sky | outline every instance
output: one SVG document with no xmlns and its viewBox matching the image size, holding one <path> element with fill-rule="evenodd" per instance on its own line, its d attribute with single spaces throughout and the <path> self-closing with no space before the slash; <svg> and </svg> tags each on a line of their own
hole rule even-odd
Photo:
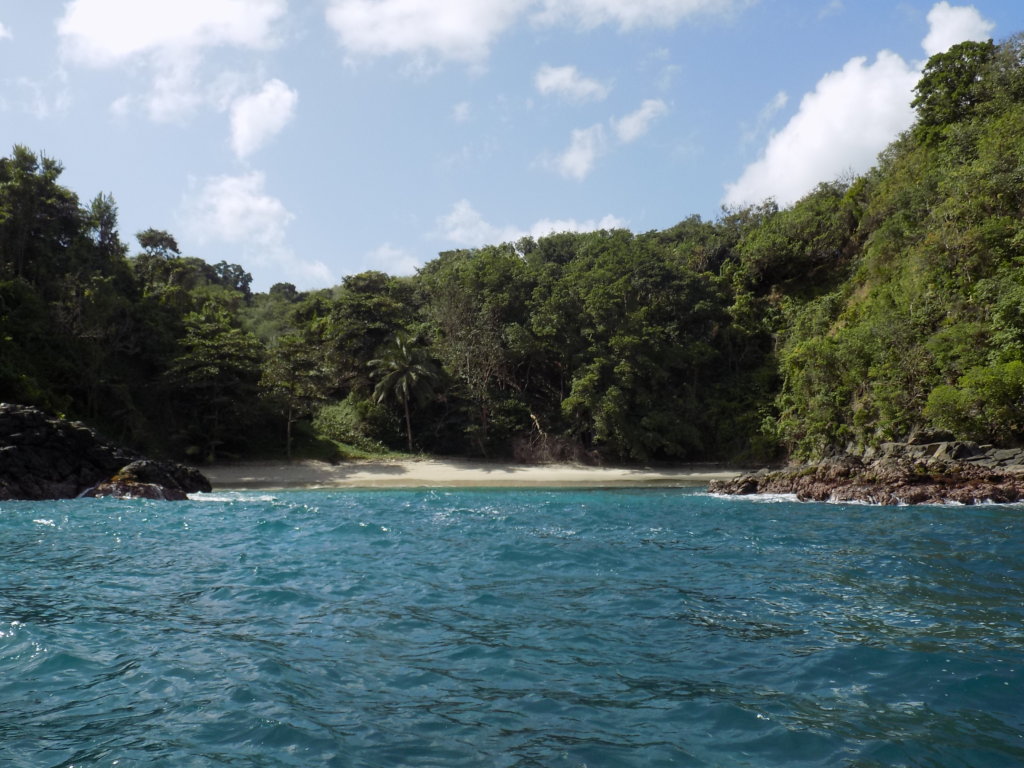
<svg viewBox="0 0 1024 768">
<path fill-rule="evenodd" d="M 65 165 L 61 181 L 87 203 L 100 192 L 112 194 L 118 206 L 121 237 L 137 253 L 135 233 L 151 227 L 173 233 L 184 255 L 240 264 L 253 275 L 256 291 L 287 281 L 304 290 L 327 287 L 365 269 L 407 275 L 442 252 L 560 232 L 626 227 L 635 232 L 665 229 L 694 214 L 714 220 L 724 209 L 773 199 L 787 206 L 822 182 L 868 170 L 881 150 L 913 121 L 913 88 L 928 57 L 964 40 L 1005 39 L 1024 30 L 1022 0 L 511 0 L 0 0 L 0 155 L 20 143 Z"/>
</svg>

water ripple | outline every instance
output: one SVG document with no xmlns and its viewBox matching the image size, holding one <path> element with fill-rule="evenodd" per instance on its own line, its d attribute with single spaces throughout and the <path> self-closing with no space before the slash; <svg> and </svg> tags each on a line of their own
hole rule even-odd
<svg viewBox="0 0 1024 768">
<path fill-rule="evenodd" d="M 15 766 L 516 766 L 1015 766 L 1024 763 L 1024 712 L 1018 699 L 1024 678 L 1024 531 L 1019 507 L 899 508 L 800 504 L 782 498 L 761 506 L 687 491 L 659 489 L 600 492 L 559 491 L 295 492 L 205 495 L 185 503 L 95 501 L 0 504 L 0 540 L 7 558 L 0 572 L 0 764 Z"/>
</svg>

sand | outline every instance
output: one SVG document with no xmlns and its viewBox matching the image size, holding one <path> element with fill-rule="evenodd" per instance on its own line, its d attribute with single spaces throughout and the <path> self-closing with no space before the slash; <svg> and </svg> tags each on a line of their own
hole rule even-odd
<svg viewBox="0 0 1024 768">
<path fill-rule="evenodd" d="M 524 465 L 456 460 L 430 459 L 397 461 L 354 461 L 335 464 L 316 461 L 274 462 L 249 462 L 217 465 L 201 468 L 216 490 L 258 490 L 310 488 L 549 487 L 587 487 L 702 486 L 712 479 L 735 477 L 743 471 L 710 465 L 693 465 L 674 467 L 595 467 L 565 464 L 551 465 Z"/>
</svg>

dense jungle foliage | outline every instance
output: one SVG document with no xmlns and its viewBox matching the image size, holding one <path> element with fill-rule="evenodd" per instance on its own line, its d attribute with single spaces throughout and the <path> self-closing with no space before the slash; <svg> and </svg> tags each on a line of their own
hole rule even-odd
<svg viewBox="0 0 1024 768">
<path fill-rule="evenodd" d="M 285 282 L 256 294 L 243 267 L 183 256 L 172 234 L 152 229 L 136 234 L 136 247 L 120 239 L 114 198 L 101 193 L 86 205 L 60 183 L 61 163 L 18 145 L 0 164 L 0 400 L 34 404 L 91 422 L 111 437 L 150 451 L 202 460 L 318 450 L 323 454 L 392 449 L 533 459 L 682 460 L 763 460 L 788 454 L 806 458 L 926 432 L 1010 444 L 1024 437 L 1024 42 L 1018 37 L 1002 43 L 964 43 L 930 59 L 916 90 L 917 123 L 882 153 L 876 166 L 863 176 L 824 184 L 783 210 L 770 201 L 707 221 L 695 215 L 664 231 L 569 233 L 441 254 L 410 278 L 371 272 L 346 277 L 334 288 L 303 293 Z"/>
</svg>

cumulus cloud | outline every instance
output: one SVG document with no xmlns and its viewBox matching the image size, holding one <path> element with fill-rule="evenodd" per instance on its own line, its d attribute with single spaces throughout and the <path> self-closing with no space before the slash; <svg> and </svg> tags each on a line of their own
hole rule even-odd
<svg viewBox="0 0 1024 768">
<path fill-rule="evenodd" d="M 994 27 L 993 23 L 983 18 L 974 6 L 952 6 L 945 0 L 934 5 L 927 17 L 931 30 L 921 43 L 927 57 L 944 52 L 954 45 L 967 40 L 980 41 L 988 39 Z"/>
<path fill-rule="evenodd" d="M 199 73 L 202 49 L 217 47 L 265 49 L 276 44 L 275 25 L 287 11 L 287 0 L 146 0 L 70 0 L 57 24 L 63 58 L 71 63 L 96 68 L 107 68 L 137 61 L 145 63 L 154 72 L 151 93 L 145 99 L 121 98 L 116 108 L 123 111 L 138 103 L 144 104 L 153 120 L 163 121 L 184 119 L 204 101 L 204 88 Z"/>
<path fill-rule="evenodd" d="M 457 245 L 465 247 L 480 247 L 485 245 L 519 241 L 524 236 L 540 237 L 560 232 L 586 232 L 607 229 L 623 228 L 626 222 L 610 214 L 598 220 L 578 221 L 574 219 L 541 219 L 529 227 L 525 228 L 510 225 L 498 226 L 487 222 L 479 212 L 475 210 L 468 200 L 463 199 L 455 203 L 451 211 L 438 219 L 438 228 L 440 236 Z"/>
<path fill-rule="evenodd" d="M 535 75 L 535 86 L 542 95 L 559 95 L 576 102 L 599 101 L 607 97 L 609 90 L 608 86 L 594 79 L 582 76 L 575 66 L 552 67 L 544 64 Z"/>
<path fill-rule="evenodd" d="M 564 177 L 582 180 L 592 171 L 598 157 L 604 153 L 607 143 L 605 131 L 602 125 L 598 124 L 585 129 L 574 129 L 572 133 L 569 147 L 555 160 L 555 167 Z"/>
<path fill-rule="evenodd" d="M 266 192 L 266 180 L 263 173 L 254 172 L 238 176 L 219 176 L 208 179 L 183 202 L 183 214 L 186 230 L 202 244 L 223 244 L 240 247 L 247 263 L 252 262 L 259 266 L 276 268 L 287 273 L 298 287 L 321 286 L 332 282 L 331 272 L 322 261 L 309 261 L 298 258 L 286 243 L 287 229 L 295 217 L 281 201 Z"/>
<path fill-rule="evenodd" d="M 282 130 L 293 119 L 298 98 L 297 93 L 280 80 L 274 79 L 267 82 L 259 92 L 237 98 L 231 106 L 231 144 L 236 155 L 241 159 L 249 156 Z"/>
<path fill-rule="evenodd" d="M 834 178 L 850 169 L 858 171 L 869 167 L 881 149 L 912 123 L 915 115 L 909 104 L 909 95 L 920 74 L 896 55 L 883 50 L 872 65 L 863 57 L 853 58 L 839 71 L 830 73 L 820 80 L 815 91 L 804 96 L 797 113 L 782 130 L 772 136 L 761 158 L 746 169 L 738 181 L 727 186 L 725 204 L 734 205 L 755 202 L 773 196 L 782 206 L 792 203 L 823 180 Z"/>
<path fill-rule="evenodd" d="M 379 56 L 405 54 L 474 63 L 482 61 L 488 55 L 491 43 L 515 21 L 530 0 L 502 0 L 498 2 L 480 2 L 476 0 L 330 0 L 326 13 L 327 23 L 335 30 L 341 44 L 352 54 L 358 56 Z"/>
<path fill-rule="evenodd" d="M 866 57 L 854 57 L 840 70 L 825 75 L 801 101 L 798 111 L 780 131 L 771 136 L 760 158 L 747 167 L 736 182 L 727 185 L 723 202 L 728 205 L 755 203 L 769 197 L 784 205 L 794 202 L 823 181 L 833 179 L 848 171 L 859 173 L 868 169 L 885 146 L 912 124 L 915 116 L 910 104 L 922 63 L 908 63 L 892 52 L 882 50 L 871 64 Z M 928 15 L 930 29 L 923 45 L 928 52 L 968 39 L 980 39 L 993 27 L 971 7 L 952 7 L 946 2 L 939 2 Z"/>
<path fill-rule="evenodd" d="M 265 175 L 256 171 L 240 176 L 221 176 L 208 179 L 187 206 L 193 231 L 203 242 L 218 241 L 235 244 L 252 243 L 268 247 L 284 244 L 286 229 L 294 218 L 281 201 L 265 193 Z"/>
<path fill-rule="evenodd" d="M 757 0 L 574 0 L 504 0 L 489 2 L 477 0 L 329 0 L 325 18 L 337 34 L 340 44 L 354 56 L 385 56 L 399 54 L 477 64 L 486 59 L 494 42 L 507 30 L 527 15 L 538 24 L 570 24 L 590 28 L 606 24 L 614 24 L 625 30 L 640 26 L 670 27 L 689 17 L 697 15 L 728 15 L 751 4 Z"/>
<path fill-rule="evenodd" d="M 12 38 L 12 35 L 8 28 L 0 21 L 0 39 L 8 39 Z"/>
<path fill-rule="evenodd" d="M 100 67 L 115 65 L 133 56 L 161 49 L 190 49 L 222 45 L 255 48 L 269 47 L 273 40 L 273 25 L 286 11 L 286 0 L 151 0 L 141 3 L 136 0 L 71 0 L 57 25 L 65 54 L 77 63 Z"/>
<path fill-rule="evenodd" d="M 667 112 L 667 105 L 661 99 L 649 99 L 644 101 L 639 109 L 613 122 L 613 127 L 620 142 L 625 143 L 631 143 L 647 133 L 652 121 Z"/>
</svg>

